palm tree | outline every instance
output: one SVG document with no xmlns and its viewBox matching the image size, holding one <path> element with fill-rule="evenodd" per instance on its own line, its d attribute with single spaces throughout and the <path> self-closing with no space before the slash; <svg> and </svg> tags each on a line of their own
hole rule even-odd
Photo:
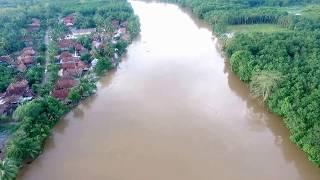
<svg viewBox="0 0 320 180">
<path fill-rule="evenodd" d="M 16 175 L 17 175 L 18 167 L 14 161 L 7 159 L 3 159 L 5 160 L 0 160 L 0 180 L 11 180 L 15 179 Z"/>
<path fill-rule="evenodd" d="M 21 160 L 31 157 L 33 159 L 37 157 L 41 152 L 41 145 L 37 139 L 33 139 L 24 137 L 17 137 L 19 138 L 14 138 L 10 141 L 7 144 L 5 152 L 6 152 L 6 156 L 14 159 Z"/>
<path fill-rule="evenodd" d="M 250 89 L 253 95 L 257 97 L 262 97 L 264 102 L 270 96 L 271 92 L 275 90 L 278 86 L 280 81 L 283 77 L 281 73 L 276 71 L 261 71 L 252 76 L 252 80 L 250 84 Z"/>
</svg>

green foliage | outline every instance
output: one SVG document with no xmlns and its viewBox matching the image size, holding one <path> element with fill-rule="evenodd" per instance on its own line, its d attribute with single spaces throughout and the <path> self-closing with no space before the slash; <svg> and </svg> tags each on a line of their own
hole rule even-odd
<svg viewBox="0 0 320 180">
<path fill-rule="evenodd" d="M 124 40 L 120 40 L 115 44 L 114 48 L 118 50 L 116 51 L 121 55 L 125 52 L 127 47 L 128 47 L 128 42 Z"/>
<path fill-rule="evenodd" d="M 320 57 L 320 43 L 319 45 L 320 36 L 319 32 L 302 31 L 300 32 L 258 33 L 252 33 L 238 34 L 226 43 L 225 50 L 230 58 L 230 63 L 233 71 L 239 75 L 244 80 L 249 80 L 252 93 L 257 96 L 261 96 L 272 111 L 284 117 L 287 126 L 291 132 L 291 140 L 299 145 L 300 148 L 306 152 L 311 160 L 319 166 L 320 162 L 319 156 L 320 152 L 320 147 L 318 144 L 319 124 L 317 120 L 320 115 L 318 108 L 320 99 L 320 84 L 317 77 L 320 77 L 320 65 L 319 61 Z M 248 73 L 248 76 L 243 75 Z"/>
<path fill-rule="evenodd" d="M 100 58 L 97 63 L 96 68 L 95 66 L 95 71 L 97 75 L 101 75 L 112 68 L 112 64 L 110 60 L 106 58 Z"/>
<path fill-rule="evenodd" d="M 0 179 L 3 180 L 11 180 L 15 179 L 16 176 L 18 172 L 18 166 L 17 166 L 15 161 L 11 160 L 6 158 L 7 159 L 1 160 L 0 161 Z"/>
<path fill-rule="evenodd" d="M 78 39 L 78 40 L 83 46 L 89 50 L 91 49 L 91 39 L 87 36 L 83 36 Z"/>
<path fill-rule="evenodd" d="M 250 83 L 250 89 L 252 94 L 257 97 L 262 97 L 264 101 L 268 99 L 268 98 L 272 92 L 273 91 L 277 89 L 282 77 L 281 73 L 274 71 L 261 71 L 254 74 Z"/>
<path fill-rule="evenodd" d="M 140 27 L 139 18 L 137 16 L 133 16 L 129 18 L 128 28 L 129 34 L 130 32 L 130 37 L 133 38 L 137 36 L 138 36 L 138 35 L 140 32 Z"/>
<path fill-rule="evenodd" d="M 26 77 L 29 82 L 31 85 L 36 84 L 42 83 L 41 82 L 43 78 L 44 72 L 44 68 L 41 66 L 32 66 L 32 67 L 28 69 L 26 73 Z"/>
<path fill-rule="evenodd" d="M 7 168 L 10 170 L 1 171 L 1 179 L 5 177 L 9 179 L 14 179 L 19 166 L 21 166 L 24 160 L 29 158 L 34 159 L 41 153 L 43 142 L 50 134 L 51 129 L 62 116 L 66 112 L 67 108 L 60 102 L 54 98 L 49 96 L 44 98 L 34 100 L 23 105 L 18 108 L 14 113 L 14 118 L 20 121 L 19 127 L 6 144 L 5 149 L 5 159 L 9 162 L 16 162 L 0 168 Z"/>
<path fill-rule="evenodd" d="M 249 81 L 251 77 L 252 73 L 252 61 L 251 59 L 253 58 L 250 52 L 248 51 L 238 51 L 233 54 L 232 55 L 230 59 L 230 63 L 233 71 L 239 75 L 241 80 L 245 81 Z"/>
<path fill-rule="evenodd" d="M 42 43 L 39 48 L 39 52 L 45 53 L 45 52 L 47 49 L 46 45 Z"/>
<path fill-rule="evenodd" d="M 85 54 L 81 56 L 80 59 L 85 62 L 88 63 L 90 62 L 91 56 L 90 54 Z"/>
<path fill-rule="evenodd" d="M 81 96 L 79 88 L 75 87 L 71 89 L 69 93 L 68 98 L 71 102 L 76 103 L 77 103 L 81 100 Z"/>
<path fill-rule="evenodd" d="M 39 56 L 36 58 L 36 62 L 39 63 L 41 64 L 39 65 L 44 65 L 45 63 L 45 57 L 41 56 Z"/>
<path fill-rule="evenodd" d="M 320 27 L 319 23 L 316 21 L 319 20 L 319 16 L 297 16 L 294 14 L 288 12 L 288 8 L 282 8 L 285 6 L 300 5 L 304 5 L 313 2 L 319 3 L 319 0 L 312 1 L 306 0 L 297 1 L 295 0 L 280 0 L 282 1 L 274 0 L 240 0 L 234 1 L 212 0 L 169 0 L 169 1 L 177 3 L 192 9 L 193 12 L 201 18 L 208 22 L 212 26 L 214 31 L 219 35 L 224 33 L 228 30 L 228 26 L 232 25 L 265 24 L 274 24 L 286 28 L 293 30 L 300 29 L 319 29 Z M 316 12 L 317 6 L 307 9 L 306 12 Z"/>
<path fill-rule="evenodd" d="M 5 65 L 0 64 L 0 93 L 5 91 L 8 86 L 12 81 L 13 83 L 14 78 L 13 78 L 15 74 L 13 68 L 11 68 Z"/>
<path fill-rule="evenodd" d="M 96 90 L 96 83 L 95 79 L 91 76 L 86 76 L 82 78 L 81 77 L 79 85 L 76 87 L 72 88 L 69 94 L 68 98 L 73 104 L 77 104 L 81 99 L 88 97 L 93 94 Z"/>
</svg>

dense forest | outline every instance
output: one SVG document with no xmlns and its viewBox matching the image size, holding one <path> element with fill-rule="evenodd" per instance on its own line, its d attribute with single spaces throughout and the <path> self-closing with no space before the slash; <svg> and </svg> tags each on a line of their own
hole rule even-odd
<svg viewBox="0 0 320 180">
<path fill-rule="evenodd" d="M 75 106 L 83 99 L 96 92 L 96 80 L 107 71 L 116 67 L 130 42 L 138 35 L 140 28 L 138 17 L 134 15 L 133 9 L 126 0 L 58 0 L 54 1 L 48 0 L 0 0 L 0 58 L 0 98 L 1 104 L 0 127 L 10 127 L 10 135 L 4 147 L 0 147 L 0 179 L 7 180 L 15 179 L 19 170 L 25 163 L 30 162 L 40 155 L 45 141 L 50 134 L 52 129 L 61 117 Z M 67 39 L 73 31 L 86 32 L 91 31 L 95 34 L 85 35 L 71 39 Z M 21 69 L 21 64 L 17 61 L 31 63 Z M 70 74 L 59 74 L 59 72 L 69 72 L 70 69 Z M 63 60 L 69 61 L 63 64 Z"/>
<path fill-rule="evenodd" d="M 253 95 L 260 98 L 269 108 L 273 112 L 283 117 L 285 123 L 291 133 L 290 139 L 300 147 L 308 156 L 310 160 L 320 167 L 320 123 L 319 119 L 320 115 L 319 105 L 320 99 L 320 27 L 319 0 L 231 0 L 227 1 L 223 0 L 169 0 L 183 6 L 189 8 L 198 16 L 212 25 L 214 32 L 219 36 L 226 54 L 229 60 L 232 71 L 236 73 L 240 79 L 248 84 Z M 227 26 L 246 25 L 251 24 L 270 24 L 283 27 L 286 31 L 276 32 L 246 32 L 236 33 L 231 37 L 225 37 L 229 32 Z M 298 7 L 299 11 L 291 12 L 290 10 Z"/>
</svg>

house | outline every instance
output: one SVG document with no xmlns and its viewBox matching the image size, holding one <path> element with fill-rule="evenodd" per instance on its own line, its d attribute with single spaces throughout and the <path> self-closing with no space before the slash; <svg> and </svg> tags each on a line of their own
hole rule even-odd
<svg viewBox="0 0 320 180">
<path fill-rule="evenodd" d="M 79 68 L 68 68 L 70 69 L 65 69 L 63 72 L 63 76 L 68 76 L 77 77 L 81 76 L 81 75 L 83 72 L 83 70 Z"/>
<path fill-rule="evenodd" d="M 83 54 L 88 54 L 89 53 L 88 49 L 87 49 L 80 44 L 81 43 L 76 43 L 74 47 L 76 52 L 74 56 L 74 57 L 78 57 L 77 53 L 78 54 L 80 54 L 80 56 L 85 55 Z"/>
<path fill-rule="evenodd" d="M 5 93 L 0 96 L 0 114 L 8 115 L 13 113 L 13 111 L 17 108 L 20 103 L 30 100 L 33 98 L 33 93 L 31 89 L 28 84 L 28 81 L 24 79 L 22 79 L 10 84 Z"/>
<path fill-rule="evenodd" d="M 72 15 L 68 15 L 70 16 L 66 16 L 63 20 L 64 25 L 68 27 L 70 27 L 74 25 L 75 23 L 75 17 Z"/>
<path fill-rule="evenodd" d="M 13 113 L 14 111 L 18 106 L 19 102 L 21 102 L 21 97 L 19 96 L 10 96 L 4 97 L 6 96 L 1 96 L 0 99 L 0 114 L 3 115 L 9 115 Z"/>
<path fill-rule="evenodd" d="M 35 56 L 36 55 L 36 51 L 31 47 L 28 47 L 23 49 L 21 54 L 25 56 L 27 55 L 31 56 Z"/>
<path fill-rule="evenodd" d="M 24 79 L 20 80 L 17 80 L 19 81 L 10 84 L 7 89 L 5 93 L 5 96 L 9 96 L 16 95 L 26 97 L 32 97 L 33 95 L 33 93 L 31 89 L 28 84 L 28 81 Z"/>
<path fill-rule="evenodd" d="M 56 82 L 55 89 L 62 89 L 71 88 L 75 86 L 76 84 L 76 80 L 72 79 L 74 78 L 68 77 L 63 77 L 61 78 Z"/>
<path fill-rule="evenodd" d="M 61 60 L 67 58 L 73 57 L 73 56 L 70 52 L 66 51 L 62 52 L 59 56 L 60 61 Z"/>
<path fill-rule="evenodd" d="M 0 64 L 10 64 L 10 65 L 14 64 L 14 62 L 13 58 L 12 58 L 8 55 L 6 56 L 0 56 Z"/>
<path fill-rule="evenodd" d="M 74 47 L 77 52 L 79 52 L 85 49 L 80 43 L 76 43 Z"/>
<path fill-rule="evenodd" d="M 87 29 L 71 29 L 71 34 L 68 35 L 64 38 L 67 39 L 76 39 L 82 36 L 85 36 L 90 35 L 96 32 L 96 28 L 91 28 Z"/>
<path fill-rule="evenodd" d="M 76 62 L 74 61 L 78 58 L 72 56 L 71 57 L 67 57 L 63 58 L 60 59 L 60 64 L 64 64 L 71 63 Z"/>
<path fill-rule="evenodd" d="M 64 100 L 68 97 L 69 93 L 69 89 L 55 89 L 54 91 L 53 89 L 52 96 L 60 100 Z"/>
<path fill-rule="evenodd" d="M 28 25 L 28 31 L 31 31 L 29 32 L 34 31 L 38 31 L 40 29 L 41 23 L 40 19 L 34 18 L 32 18 L 32 23 Z"/>
<path fill-rule="evenodd" d="M 96 28 L 90 28 L 88 29 L 72 29 L 71 31 L 72 35 L 76 37 L 78 36 L 89 35 L 96 32 Z"/>
<path fill-rule="evenodd" d="M 31 47 L 27 47 L 22 50 L 21 55 L 17 57 L 17 61 L 15 63 L 17 67 L 18 70 L 22 72 L 24 72 L 26 70 L 27 66 L 31 65 L 35 63 L 34 58 L 35 60 L 36 51 Z"/>
<path fill-rule="evenodd" d="M 67 51 L 73 48 L 74 48 L 75 42 L 74 40 L 70 39 L 62 39 L 58 42 L 58 46 L 61 51 Z"/>
<path fill-rule="evenodd" d="M 61 64 L 63 65 L 64 64 L 68 64 L 73 63 L 71 64 L 76 64 L 76 62 L 80 61 L 80 57 L 77 57 L 73 56 L 71 57 L 67 57 L 60 60 Z"/>
<path fill-rule="evenodd" d="M 27 55 L 25 56 L 20 56 L 17 58 L 18 62 L 24 64 L 26 66 L 30 65 L 34 63 L 34 56 Z"/>
<path fill-rule="evenodd" d="M 65 76 L 77 77 L 82 76 L 80 75 L 84 72 L 82 71 L 88 70 L 87 65 L 83 62 L 77 59 L 78 60 L 68 62 L 66 63 L 62 63 L 61 66 L 62 71 L 63 69 L 62 75 Z"/>
<path fill-rule="evenodd" d="M 64 100 L 68 97 L 70 89 L 75 86 L 76 86 L 77 82 L 75 79 L 70 76 L 64 76 L 57 80 L 55 87 L 52 93 L 52 96 L 60 100 Z"/>
</svg>

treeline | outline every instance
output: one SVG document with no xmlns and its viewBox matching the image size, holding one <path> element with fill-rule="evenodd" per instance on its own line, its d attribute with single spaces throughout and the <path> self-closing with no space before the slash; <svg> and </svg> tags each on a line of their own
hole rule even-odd
<svg viewBox="0 0 320 180">
<path fill-rule="evenodd" d="M 320 75 L 320 16 L 288 14 L 282 6 L 299 5 L 304 5 L 308 3 L 320 3 L 318 0 L 314 1 L 310 0 L 232 0 L 228 1 L 216 0 L 169 0 L 184 6 L 190 8 L 193 12 L 213 26 L 213 30 L 219 35 L 225 33 L 227 25 L 251 24 L 268 23 L 281 25 L 289 30 L 285 32 L 261 33 L 237 33 L 232 39 L 222 38 L 225 51 L 229 60 L 232 71 L 236 73 L 242 81 L 247 82 L 253 95 L 262 99 L 272 112 L 282 116 L 291 133 L 290 139 L 300 147 L 308 156 L 310 160 L 320 167 L 320 121 L 318 120 L 320 116 L 320 83 L 319 79 Z"/>
<path fill-rule="evenodd" d="M 231 1 L 213 0 L 168 0 L 166 1 L 177 3 L 183 6 L 191 9 L 197 16 L 206 21 L 212 25 L 213 29 L 217 34 L 221 34 L 225 33 L 228 25 L 253 24 L 277 24 L 292 30 L 299 29 L 314 29 L 319 28 L 318 17 L 314 17 L 310 16 L 307 17 L 303 16 L 298 16 L 294 14 L 289 14 L 286 10 L 280 7 L 286 6 L 299 5 L 305 5 L 309 3 L 320 3 L 320 0 L 291 0 L 293 1 L 287 0 L 238 0 Z"/>
<path fill-rule="evenodd" d="M 292 33 L 283 33 L 263 34 L 259 33 L 249 34 L 238 34 L 226 44 L 225 50 L 230 60 L 231 67 L 234 72 L 239 75 L 240 79 L 249 83 L 252 91 L 254 95 L 261 96 L 272 111 L 284 117 L 285 122 L 291 133 L 290 139 L 294 142 L 304 151 L 308 154 L 309 159 L 320 166 L 320 145 L 319 141 L 320 135 L 320 121 L 317 120 L 320 116 L 319 104 L 320 100 L 320 83 L 319 79 L 320 75 L 320 32 L 298 32 Z"/>
</svg>

